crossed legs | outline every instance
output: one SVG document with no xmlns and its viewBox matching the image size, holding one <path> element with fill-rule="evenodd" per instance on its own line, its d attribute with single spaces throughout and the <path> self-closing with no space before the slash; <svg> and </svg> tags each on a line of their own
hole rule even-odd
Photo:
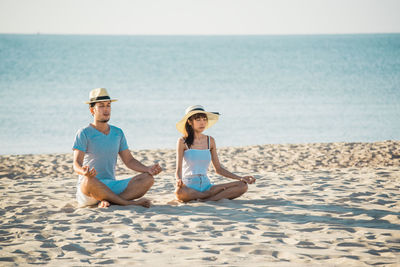
<svg viewBox="0 0 400 267">
<path fill-rule="evenodd" d="M 95 177 L 89 177 L 85 176 L 81 184 L 81 189 L 82 193 L 95 199 L 100 201 L 98 207 L 108 207 L 111 203 L 119 205 L 139 205 L 145 207 L 149 207 L 151 203 L 146 198 L 139 199 L 150 189 L 154 182 L 153 176 L 147 173 L 143 173 L 132 178 L 129 182 L 127 187 L 122 193 L 118 195 L 113 192 L 104 184 Z"/>
<path fill-rule="evenodd" d="M 104 184 L 95 177 L 84 177 L 81 186 L 82 193 L 99 201 L 99 207 L 108 207 L 111 203 L 119 205 L 139 205 L 145 207 L 149 207 L 151 203 L 148 199 L 142 198 L 155 182 L 153 176 L 147 173 L 143 173 L 134 177 L 130 180 L 126 189 L 119 195 L 113 192 Z M 244 194 L 248 188 L 247 184 L 241 181 L 233 182 L 222 184 L 212 186 L 209 190 L 202 192 L 192 189 L 184 185 L 176 189 L 175 193 L 178 200 L 185 202 L 193 200 L 210 201 L 217 201 L 223 199 L 234 199 Z"/>
<path fill-rule="evenodd" d="M 195 190 L 190 188 L 185 185 L 177 188 L 175 192 L 177 199 L 183 202 L 187 202 L 192 200 L 211 201 L 217 201 L 223 199 L 233 199 L 238 197 L 242 195 L 246 192 L 248 188 L 247 184 L 241 181 L 236 181 L 238 182 L 233 182 L 212 186 L 209 190 L 202 192 Z"/>
</svg>

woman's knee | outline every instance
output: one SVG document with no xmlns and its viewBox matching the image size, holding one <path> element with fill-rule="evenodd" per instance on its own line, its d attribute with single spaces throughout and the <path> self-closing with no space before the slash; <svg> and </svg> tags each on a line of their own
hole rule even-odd
<svg viewBox="0 0 400 267">
<path fill-rule="evenodd" d="M 187 202 L 191 200 L 192 200 L 186 191 L 181 187 L 175 190 L 175 195 L 177 199 L 178 200 L 183 202 Z"/>
<path fill-rule="evenodd" d="M 181 193 L 175 192 L 176 198 L 177 200 L 182 202 L 186 202 L 190 201 L 187 196 L 187 195 Z"/>
</svg>

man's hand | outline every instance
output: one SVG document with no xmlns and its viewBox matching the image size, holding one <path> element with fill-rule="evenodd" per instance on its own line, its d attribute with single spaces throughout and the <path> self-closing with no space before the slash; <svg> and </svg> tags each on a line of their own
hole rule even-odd
<svg viewBox="0 0 400 267">
<path fill-rule="evenodd" d="M 159 174 L 162 170 L 162 169 L 158 163 L 153 165 L 149 167 L 148 166 L 148 171 L 147 171 L 149 174 L 154 176 L 155 175 Z"/>
<path fill-rule="evenodd" d="M 256 179 L 252 176 L 245 176 L 240 179 L 240 180 L 248 184 L 252 184 L 255 183 Z"/>
<path fill-rule="evenodd" d="M 89 166 L 83 166 L 82 169 L 83 172 L 82 173 L 83 176 L 92 177 L 96 177 L 97 173 L 95 169 L 96 168 L 92 168 L 90 171 Z"/>
</svg>

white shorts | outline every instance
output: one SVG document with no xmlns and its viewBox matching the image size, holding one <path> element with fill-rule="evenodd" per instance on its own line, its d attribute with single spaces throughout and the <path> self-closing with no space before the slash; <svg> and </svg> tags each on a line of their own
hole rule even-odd
<svg viewBox="0 0 400 267">
<path fill-rule="evenodd" d="M 132 178 L 127 178 L 129 179 L 117 180 L 110 179 L 106 179 L 98 180 L 103 183 L 116 194 L 118 195 L 122 193 L 126 188 L 128 184 Z M 81 207 L 94 205 L 98 203 L 99 201 L 91 197 L 84 194 L 81 190 L 81 186 L 79 182 L 78 181 L 76 195 L 76 199 L 78 203 L 78 207 Z"/>
<path fill-rule="evenodd" d="M 193 189 L 197 191 L 203 192 L 209 190 L 213 185 L 210 181 L 207 175 L 192 175 L 187 177 L 182 178 L 183 183 L 188 187 Z"/>
</svg>

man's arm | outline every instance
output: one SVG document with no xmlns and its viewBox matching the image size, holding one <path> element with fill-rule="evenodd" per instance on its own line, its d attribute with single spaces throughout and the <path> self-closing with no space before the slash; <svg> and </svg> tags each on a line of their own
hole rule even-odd
<svg viewBox="0 0 400 267">
<path fill-rule="evenodd" d="M 95 176 L 96 174 L 96 172 L 94 168 L 93 167 L 90 171 L 88 166 L 82 166 L 85 153 L 84 152 L 77 149 L 74 149 L 73 160 L 73 168 L 76 173 L 80 175 L 87 176 L 89 173 L 91 176 Z"/>
<path fill-rule="evenodd" d="M 146 166 L 141 163 L 133 157 L 129 149 L 127 149 L 120 152 L 119 153 L 121 159 L 126 166 L 130 169 L 142 173 L 147 172 L 152 175 L 155 175 L 161 172 L 161 167 L 157 164 L 153 165 L 149 167 Z"/>
</svg>

